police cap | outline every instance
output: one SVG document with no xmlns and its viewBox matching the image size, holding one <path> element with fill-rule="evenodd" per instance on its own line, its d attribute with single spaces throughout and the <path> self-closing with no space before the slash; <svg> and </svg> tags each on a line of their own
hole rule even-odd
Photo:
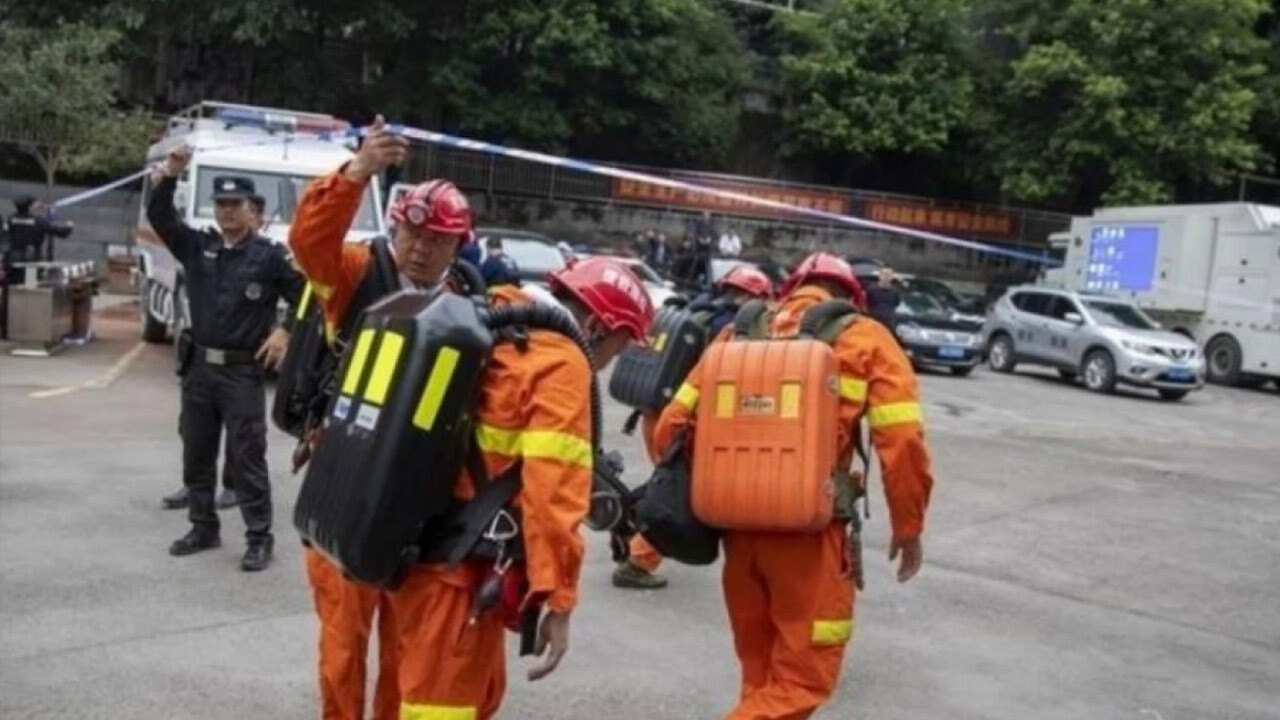
<svg viewBox="0 0 1280 720">
<path fill-rule="evenodd" d="M 256 186 L 251 178 L 240 176 L 219 176 L 214 178 L 213 200 L 234 199 L 251 199 L 256 193 Z"/>
</svg>

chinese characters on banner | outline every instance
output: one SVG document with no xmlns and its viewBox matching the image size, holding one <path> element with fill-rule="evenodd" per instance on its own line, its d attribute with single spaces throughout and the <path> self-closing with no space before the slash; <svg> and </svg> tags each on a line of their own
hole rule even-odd
<svg viewBox="0 0 1280 720">
<path fill-rule="evenodd" d="M 864 217 L 874 221 L 947 234 L 978 235 L 1003 238 L 1015 238 L 1018 230 L 1017 218 L 1012 214 L 991 210 L 974 210 L 943 207 L 893 200 L 868 200 L 865 204 Z"/>
<path fill-rule="evenodd" d="M 769 217 L 780 217 L 789 215 L 789 211 L 757 205 L 741 200 L 720 197 L 692 190 L 666 187 L 644 182 L 619 178 L 614 180 L 613 198 L 720 212 Z M 776 187 L 761 187 L 713 183 L 701 178 L 690 178 L 689 181 L 704 185 L 711 185 L 719 189 L 781 203 L 839 214 L 846 214 L 849 209 L 848 199 L 842 195 L 811 190 Z"/>
<path fill-rule="evenodd" d="M 936 206 L 896 199 L 871 199 L 853 205 L 847 195 L 810 188 L 796 188 L 760 185 L 732 184 L 692 176 L 677 178 L 689 182 L 781 203 L 838 214 L 856 214 L 872 221 L 947 234 L 1012 239 L 1018 238 L 1019 226 L 1017 215 L 996 210 Z M 785 210 L 761 206 L 741 200 L 725 198 L 694 190 L 666 187 L 641 181 L 617 178 L 613 182 L 612 194 L 615 199 L 717 212 L 760 217 L 786 217 L 792 214 Z"/>
</svg>

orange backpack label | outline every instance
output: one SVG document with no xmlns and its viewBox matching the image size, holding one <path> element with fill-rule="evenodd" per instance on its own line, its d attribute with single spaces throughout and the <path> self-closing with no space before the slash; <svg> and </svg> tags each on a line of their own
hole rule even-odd
<svg viewBox="0 0 1280 720">
<path fill-rule="evenodd" d="M 818 531 L 832 521 L 839 413 L 838 364 L 831 347 L 822 341 L 809 339 L 781 339 L 777 340 L 738 340 L 712 344 L 703 355 L 699 403 L 693 454 L 692 507 L 700 521 L 719 529 L 771 531 Z"/>
</svg>

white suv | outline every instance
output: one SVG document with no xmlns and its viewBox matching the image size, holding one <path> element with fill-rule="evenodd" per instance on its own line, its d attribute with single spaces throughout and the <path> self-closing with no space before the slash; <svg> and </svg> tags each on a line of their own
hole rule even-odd
<svg viewBox="0 0 1280 720">
<path fill-rule="evenodd" d="M 1165 400 L 1178 400 L 1204 385 L 1205 363 L 1192 339 L 1164 330 L 1135 305 L 1122 299 L 1033 286 L 1011 288 L 988 312 L 984 333 L 990 367 L 997 372 L 1011 372 L 1018 362 L 1055 366 L 1064 378 L 1081 377 L 1090 390 L 1110 393 L 1117 383 L 1156 389 Z"/>
</svg>

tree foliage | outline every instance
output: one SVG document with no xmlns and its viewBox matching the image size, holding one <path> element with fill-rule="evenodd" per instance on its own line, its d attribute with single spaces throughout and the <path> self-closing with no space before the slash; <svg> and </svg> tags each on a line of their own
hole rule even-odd
<svg viewBox="0 0 1280 720">
<path fill-rule="evenodd" d="M 959 0 L 835 0 L 826 12 L 779 15 L 785 30 L 785 50 L 781 56 L 781 89 L 788 150 L 848 153 L 865 156 L 881 152 L 935 152 L 947 147 L 952 131 L 967 119 L 973 99 L 972 81 L 965 57 L 965 5 Z"/>
<path fill-rule="evenodd" d="M 1277 172 L 1280 159 L 1280 0 L 827 0 L 801 4 L 811 12 L 785 13 L 707 0 L 313 0 L 44 0 L 21 15 L 29 30 L 6 25 L 0 91 L 9 113 L 49 107 L 41 131 L 65 139 L 37 152 L 56 173 L 106 167 L 112 158 L 137 158 L 140 153 L 109 147 L 147 122 L 112 109 L 123 99 L 163 113 L 205 98 L 330 112 L 361 122 L 380 112 L 400 121 L 519 146 L 618 161 L 736 171 L 752 168 L 798 180 L 851 182 L 863 187 L 1087 211 L 1099 203 L 1214 200 L 1238 172 Z M 64 124 L 67 118 L 106 117 L 118 130 L 98 128 Z"/>
<path fill-rule="evenodd" d="M 1111 204 L 1173 201 L 1184 183 L 1224 184 L 1239 172 L 1255 169 L 1260 158 L 1259 146 L 1248 130 L 1257 108 L 1256 84 L 1263 74 L 1260 43 L 1252 29 L 1265 7 L 1257 0 L 1074 0 L 1065 3 L 1036 0 L 1011 0 L 1002 7 L 1003 31 L 1019 43 L 1020 51 L 998 88 L 1000 126 L 989 140 L 1004 190 L 1016 200 L 1070 202 L 1082 195 Z"/>
<path fill-rule="evenodd" d="M 142 111 L 123 111 L 116 108 L 112 92 L 120 71 L 109 55 L 120 35 L 115 31 L 82 24 L 64 24 L 43 32 L 6 24 L 0 26 L 0 80 L 0 112 L 6 136 L 39 163 L 44 172 L 47 185 L 52 185 L 59 173 L 111 173 L 136 168 L 154 124 L 149 113 Z"/>
</svg>

